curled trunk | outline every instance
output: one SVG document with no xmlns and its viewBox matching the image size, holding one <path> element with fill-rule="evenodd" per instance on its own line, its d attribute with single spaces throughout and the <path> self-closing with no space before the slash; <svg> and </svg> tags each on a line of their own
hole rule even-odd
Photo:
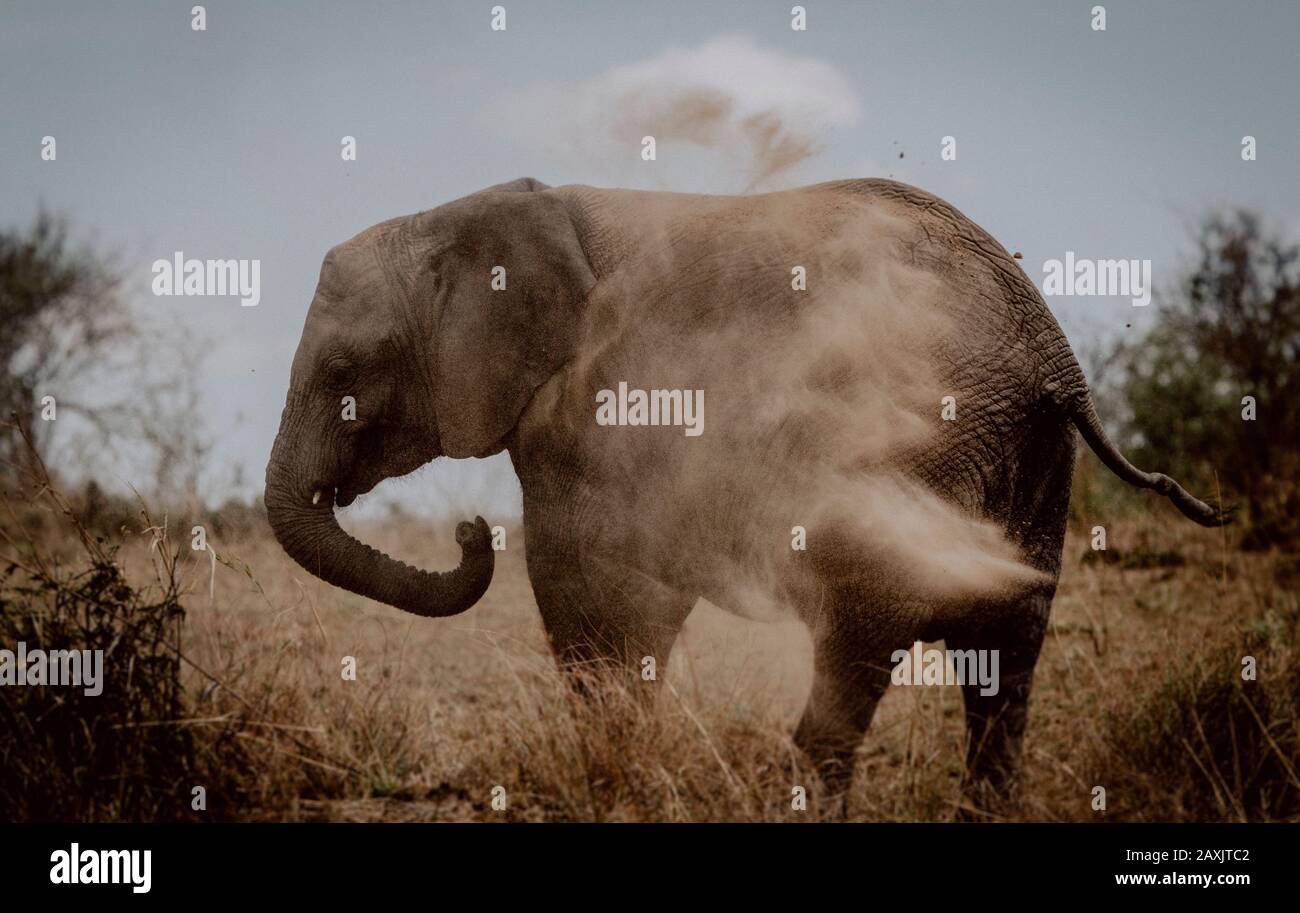
<svg viewBox="0 0 1300 913">
<path fill-rule="evenodd" d="M 332 493 L 314 499 L 311 492 L 300 492 L 288 481 L 288 474 L 272 465 L 268 472 L 265 503 L 274 535 L 288 554 L 303 567 L 326 582 L 417 615 L 428 617 L 443 617 L 458 614 L 471 608 L 487 589 L 493 575 L 494 559 L 489 528 L 482 517 L 458 525 L 455 535 L 463 553 L 458 567 L 448 572 L 431 572 L 415 568 L 363 543 L 343 530 L 335 517 Z"/>
</svg>

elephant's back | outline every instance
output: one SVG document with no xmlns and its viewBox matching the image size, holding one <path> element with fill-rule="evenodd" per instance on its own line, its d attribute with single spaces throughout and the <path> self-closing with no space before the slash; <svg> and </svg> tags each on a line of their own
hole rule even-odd
<svg viewBox="0 0 1300 913">
<path fill-rule="evenodd" d="M 587 307 L 583 367 L 612 380 L 659 376 L 715 391 L 717 406 L 784 399 L 852 395 L 859 415 L 903 429 L 915 425 L 896 413 L 936 414 L 945 395 L 965 400 L 968 408 L 996 408 L 1004 419 L 1028 413 L 1041 396 L 1046 363 L 1056 355 L 1051 342 L 1064 338 L 1035 288 L 1003 246 L 956 209 L 931 194 L 895 181 L 869 179 L 831 182 L 783 192 L 745 196 L 716 196 L 572 187 L 555 188 L 573 217 L 599 280 Z M 998 385 L 996 405 L 977 399 L 992 377 Z"/>
<path fill-rule="evenodd" d="M 943 290 L 939 305 L 959 332 L 948 337 L 938 337 L 935 344 L 944 350 L 936 356 L 950 364 L 955 379 L 967 379 L 970 373 L 997 370 L 1008 381 L 1021 381 L 1023 395 L 1033 400 L 1042 394 L 1045 385 L 1070 386 L 1083 381 L 1058 322 L 1016 258 L 983 228 L 945 200 L 912 185 L 885 179 L 859 179 L 829 182 L 806 188 L 813 192 L 854 197 L 872 201 L 914 228 L 914 235 L 904 243 L 908 262 L 942 282 Z"/>
<path fill-rule="evenodd" d="M 933 274 L 960 290 L 973 291 L 980 300 L 968 303 L 963 296 L 950 296 L 945 305 L 977 318 L 1024 323 L 1024 317 L 1041 315 L 1054 322 L 1039 293 L 1004 246 L 951 204 L 917 187 L 892 180 L 868 178 L 833 181 L 779 192 L 730 196 L 596 188 L 572 184 L 554 189 L 574 219 L 598 278 L 646 268 L 691 267 L 703 256 L 736 257 L 745 269 L 762 257 L 785 275 L 792 267 L 817 262 L 826 267 L 817 280 L 842 278 L 842 274 L 894 259 Z M 760 284 L 765 276 L 736 269 L 727 278 Z"/>
<path fill-rule="evenodd" d="M 809 192 L 859 198 L 873 202 L 915 227 L 919 235 L 912 238 L 911 251 L 913 262 L 935 272 L 958 287 L 980 287 L 983 309 L 998 317 L 1002 316 L 1003 305 L 1017 313 L 1005 315 L 1019 319 L 1038 313 L 1055 322 L 1037 289 L 1009 251 L 977 223 L 948 202 L 915 186 L 887 179 L 855 179 L 822 183 L 805 189 Z"/>
</svg>

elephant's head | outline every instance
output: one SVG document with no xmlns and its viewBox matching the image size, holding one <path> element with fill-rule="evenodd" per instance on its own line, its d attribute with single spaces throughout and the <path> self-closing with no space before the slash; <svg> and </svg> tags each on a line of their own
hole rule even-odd
<svg viewBox="0 0 1300 913">
<path fill-rule="evenodd" d="M 444 616 L 466 611 L 484 594 L 494 570 L 489 530 L 481 517 L 456 529 L 463 556 L 457 569 L 443 573 L 418 570 L 356 540 L 340 528 L 334 513 L 385 479 L 408 473 L 439 456 L 485 456 L 501 451 L 529 400 L 573 352 L 580 307 L 594 280 L 571 220 L 560 200 L 535 181 L 524 179 L 484 191 L 424 213 L 381 223 L 328 252 L 293 363 L 287 400 L 267 469 L 265 501 L 274 535 L 292 558 L 325 581 L 422 616 Z"/>
</svg>

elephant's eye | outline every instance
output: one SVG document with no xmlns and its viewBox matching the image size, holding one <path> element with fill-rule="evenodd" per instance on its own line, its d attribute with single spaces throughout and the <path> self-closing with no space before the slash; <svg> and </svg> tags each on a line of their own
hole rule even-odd
<svg viewBox="0 0 1300 913">
<path fill-rule="evenodd" d="M 325 383 L 332 392 L 346 392 L 355 385 L 357 374 L 355 367 L 351 362 L 343 358 L 330 358 L 323 367 Z"/>
</svg>

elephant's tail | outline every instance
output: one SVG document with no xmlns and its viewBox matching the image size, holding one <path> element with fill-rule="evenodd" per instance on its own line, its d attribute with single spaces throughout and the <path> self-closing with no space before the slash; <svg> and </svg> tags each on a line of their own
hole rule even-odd
<svg viewBox="0 0 1300 913">
<path fill-rule="evenodd" d="M 1173 479 L 1161 473 L 1149 473 L 1138 469 L 1130 463 L 1107 436 L 1102 426 L 1091 396 L 1086 395 L 1077 400 L 1071 415 L 1074 424 L 1089 447 L 1113 473 L 1123 480 L 1137 487 L 1154 490 L 1168 498 L 1187 517 L 1203 526 L 1212 527 L 1223 525 L 1230 521 L 1229 512 L 1212 506 L 1194 497 Z"/>
</svg>

